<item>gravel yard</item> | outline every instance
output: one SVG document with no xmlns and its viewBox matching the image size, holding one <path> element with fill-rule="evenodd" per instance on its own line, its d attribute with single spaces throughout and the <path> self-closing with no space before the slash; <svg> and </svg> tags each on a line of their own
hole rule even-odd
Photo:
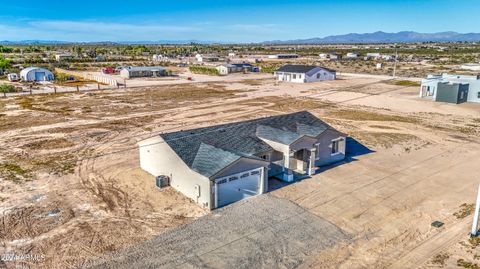
<svg viewBox="0 0 480 269">
<path fill-rule="evenodd" d="M 338 243 L 349 239 L 349 236 L 336 226 L 287 200 L 278 198 L 267 194 L 242 201 L 215 211 L 193 222 L 169 231 L 144 243 L 116 252 L 105 258 L 107 262 L 98 261 L 94 266 L 83 268 L 225 268 L 294 268 L 303 263 L 309 255 L 334 246 Z"/>
</svg>

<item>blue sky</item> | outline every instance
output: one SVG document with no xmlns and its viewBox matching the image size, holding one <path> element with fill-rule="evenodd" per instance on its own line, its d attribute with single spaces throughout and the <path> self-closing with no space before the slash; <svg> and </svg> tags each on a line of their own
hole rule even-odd
<svg viewBox="0 0 480 269">
<path fill-rule="evenodd" d="M 274 1 L 258 0 L 223 1 L 215 0 L 202 1 L 131 0 L 127 1 L 119 0 L 108 1 L 96 0 L 71 0 L 57 1 L 21 0 L 23 1 L 2 1 L 0 8 L 0 40 L 25 40 L 30 39 L 76 41 L 112 41 L 199 40 L 241 42 L 255 42 L 269 40 L 319 37 L 356 32 L 361 33 L 378 31 L 393 32 L 408 30 L 423 32 L 455 31 L 464 33 L 471 32 L 480 32 L 480 22 L 478 18 L 480 11 L 480 2 L 476 0 L 389 0 L 382 1 L 366 0 L 362 1 L 342 0 L 290 1 L 278 0 Z"/>
</svg>

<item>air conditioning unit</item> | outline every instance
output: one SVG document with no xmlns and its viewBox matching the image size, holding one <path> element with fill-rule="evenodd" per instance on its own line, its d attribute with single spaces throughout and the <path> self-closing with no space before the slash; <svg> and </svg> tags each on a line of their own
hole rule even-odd
<svg viewBox="0 0 480 269">
<path fill-rule="evenodd" d="M 166 187 L 170 185 L 170 178 L 167 176 L 161 175 L 156 177 L 156 184 L 157 188 L 161 188 L 159 189 Z"/>
</svg>

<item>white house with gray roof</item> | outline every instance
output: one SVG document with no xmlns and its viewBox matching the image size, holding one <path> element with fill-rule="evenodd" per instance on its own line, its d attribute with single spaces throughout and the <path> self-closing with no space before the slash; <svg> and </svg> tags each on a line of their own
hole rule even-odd
<svg viewBox="0 0 480 269">
<path fill-rule="evenodd" d="M 441 102 L 456 103 L 471 102 L 480 103 L 480 76 L 463 75 L 443 73 L 439 75 L 429 75 L 424 79 L 421 82 L 419 97 Z"/>
<path fill-rule="evenodd" d="M 301 65 L 284 65 L 276 71 L 274 73 L 275 78 L 279 81 L 283 81 L 299 83 L 305 83 L 322 81 L 327 80 L 336 80 L 336 71 L 332 70 L 322 67 L 317 66 Z"/>
<path fill-rule="evenodd" d="M 121 69 L 120 74 L 120 76 L 127 79 L 137 77 L 158 77 L 167 75 L 167 71 L 164 67 L 158 66 L 141 66 L 135 67 L 129 66 Z"/>
<path fill-rule="evenodd" d="M 214 209 L 268 191 L 268 177 L 274 177 L 287 182 L 291 182 L 302 176 L 311 175 L 315 173 L 317 167 L 345 159 L 346 135 L 334 129 L 310 113 L 305 111 L 290 114 L 196 129 L 159 135 L 139 142 L 140 167 L 154 176 L 169 176 L 170 185 L 205 208 Z"/>
</svg>

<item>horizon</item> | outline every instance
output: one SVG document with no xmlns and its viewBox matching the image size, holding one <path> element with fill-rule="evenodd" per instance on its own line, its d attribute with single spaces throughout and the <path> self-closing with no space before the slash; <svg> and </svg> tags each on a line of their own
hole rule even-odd
<svg viewBox="0 0 480 269">
<path fill-rule="evenodd" d="M 256 43 L 265 41 L 305 39 L 353 33 L 371 33 L 379 31 L 390 33 L 409 31 L 424 33 L 451 32 L 468 33 L 476 32 L 480 25 L 471 6 L 477 4 L 472 0 L 457 2 L 450 0 L 427 0 L 383 1 L 371 0 L 362 2 L 347 0 L 318 3 L 308 0 L 291 3 L 283 0 L 273 1 L 256 1 L 248 0 L 232 4 L 216 0 L 196 2 L 188 0 L 180 3 L 154 3 L 141 0 L 127 7 L 121 3 L 97 3 L 92 0 L 84 0 L 82 6 L 72 9 L 67 6 L 53 5 L 46 9 L 44 4 L 31 0 L 25 0 L 21 6 L 13 3 L 4 3 L 0 12 L 0 40 L 16 41 L 29 40 L 44 40 L 70 42 L 74 43 L 93 42 L 183 41 L 195 40 L 223 43 Z M 448 21 L 444 19 L 444 9 L 451 13 L 462 14 L 462 20 Z M 85 7 L 97 7 L 92 10 Z"/>
<path fill-rule="evenodd" d="M 453 31 L 444 31 L 432 33 L 421 33 L 413 31 L 403 30 L 405 31 L 393 32 L 376 31 L 369 33 L 350 33 L 338 35 L 322 36 L 317 36 L 304 39 L 297 39 L 271 40 L 265 40 L 257 42 L 232 42 L 220 40 L 200 40 L 194 39 L 148 40 L 125 40 L 113 41 L 109 40 L 91 41 L 77 41 L 55 40 L 30 39 L 16 40 L 0 40 L 0 44 L 41 44 L 89 44 L 102 43 L 125 44 L 151 45 L 162 44 L 169 45 L 167 44 L 178 45 L 193 43 L 202 44 L 237 44 L 242 45 L 267 43 L 276 44 L 275 42 L 298 41 L 312 39 L 321 39 L 331 37 L 346 35 L 365 35 L 378 33 L 393 34 L 398 34 L 408 32 L 427 35 L 432 34 L 453 33 L 462 35 L 471 34 L 480 34 L 480 31 L 478 32 L 461 33 Z M 360 42 L 358 43 L 352 42 L 348 44 L 356 44 L 393 43 L 391 42 Z M 401 41 L 396 43 L 420 43 L 426 41 Z M 463 42 L 465 41 L 436 41 L 440 43 Z M 323 45 L 334 44 L 342 44 L 342 42 L 337 42 L 333 43 L 318 43 Z M 479 41 L 470 41 L 474 43 Z M 295 43 L 287 43 L 291 45 Z"/>
</svg>

